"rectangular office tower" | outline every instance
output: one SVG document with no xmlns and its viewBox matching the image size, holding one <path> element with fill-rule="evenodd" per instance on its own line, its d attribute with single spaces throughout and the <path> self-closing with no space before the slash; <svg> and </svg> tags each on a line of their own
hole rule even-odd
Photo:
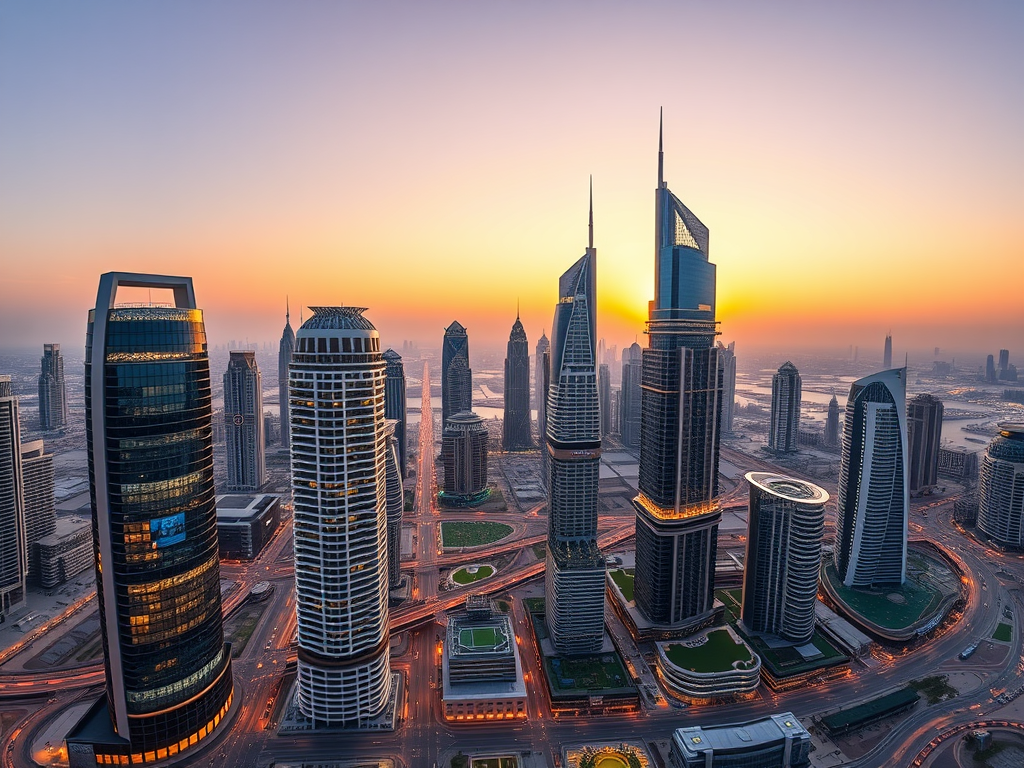
<svg viewBox="0 0 1024 768">
<path fill-rule="evenodd" d="M 89 313 L 85 370 L 85 401 L 97 589 L 107 683 L 106 694 L 83 717 L 66 738 L 71 768 L 104 764 L 138 764 L 165 760 L 194 747 L 215 730 L 227 713 L 232 699 L 231 654 L 223 635 L 213 464 L 210 371 L 202 311 L 197 309 L 191 278 L 108 272 L 101 277 L 96 308 Z M 174 306 L 116 305 L 119 287 L 173 289 Z"/>
<path fill-rule="evenodd" d="M 791 362 L 786 361 L 773 376 L 772 393 L 772 406 L 769 427 L 768 448 L 778 452 L 791 452 L 797 450 L 799 427 L 802 384 L 798 370 Z"/>
<path fill-rule="evenodd" d="M 64 370 L 64 360 L 60 350 L 60 345 L 55 343 L 44 344 L 44 352 L 41 362 L 41 372 L 38 382 L 40 429 L 45 430 L 52 430 L 66 427 L 68 419 L 68 408 Z"/>
<path fill-rule="evenodd" d="M 55 502 L 55 477 L 54 458 L 52 454 L 46 453 L 43 440 L 36 440 L 21 445 L 24 511 L 24 525 L 28 558 L 28 580 L 34 583 L 39 583 L 41 575 L 38 541 L 56 532 L 57 524 Z"/>
<path fill-rule="evenodd" d="M 650 304 L 648 325 L 649 347 L 643 350 L 639 492 L 633 503 L 636 509 L 636 555 L 634 593 L 637 608 L 652 625 L 674 627 L 684 632 L 709 618 L 713 609 L 717 535 L 721 514 L 713 499 L 717 496 L 723 371 L 715 338 L 718 333 L 715 317 L 716 266 L 708 260 L 709 229 L 671 192 L 663 178 L 663 154 L 660 138 L 656 198 L 655 298 Z"/>
<path fill-rule="evenodd" d="M 0 619 L 6 620 L 11 611 L 20 608 L 25 603 L 28 550 L 26 538 L 22 462 L 18 399 L 13 393 L 10 375 L 1 375 L 0 380 Z"/>
<path fill-rule="evenodd" d="M 504 366 L 504 407 L 503 430 L 503 449 L 507 451 L 516 451 L 528 449 L 533 445 L 530 434 L 531 415 L 529 406 L 530 398 L 530 372 L 528 342 L 524 328 L 518 315 L 511 329 Z"/>
<path fill-rule="evenodd" d="M 388 456 L 384 411 L 385 365 L 376 328 L 362 315 L 364 308 L 343 307 L 312 307 L 313 314 L 298 330 L 290 371 L 291 448 L 295 577 L 298 634 L 297 705 L 304 716 L 318 725 L 363 726 L 384 712 L 390 697 L 392 680 L 389 667 L 386 479 Z"/>
<path fill-rule="evenodd" d="M 407 470 L 406 465 L 407 402 L 406 393 L 406 381 L 402 356 L 389 347 L 382 355 L 385 362 L 385 419 L 395 420 L 394 431 L 394 440 L 396 444 L 398 453 L 398 465 L 400 472 L 400 478 L 405 479 Z"/>
<path fill-rule="evenodd" d="M 888 584 L 902 584 L 906 577 L 907 536 L 909 493 L 907 471 L 906 367 L 880 372 L 858 380 L 852 384 L 846 409 L 838 494 L 835 553 L 835 567 L 846 587 L 869 587 Z"/>
<path fill-rule="evenodd" d="M 549 458 L 549 532 L 546 571 L 546 624 L 557 652 L 568 655 L 600 652 L 604 633 L 605 566 L 597 544 L 598 487 L 601 447 L 596 352 L 596 250 L 593 245 L 593 218 L 591 206 L 590 242 L 585 254 L 559 279 L 559 300 L 554 317 L 551 351 L 551 379 L 548 395 L 546 448 Z"/>
<path fill-rule="evenodd" d="M 231 351 L 228 367 L 224 377 L 224 419 L 226 439 L 226 459 L 228 474 L 227 490 L 232 493 L 256 492 L 267 482 L 261 378 L 254 351 Z"/>
<path fill-rule="evenodd" d="M 936 485 L 938 481 L 938 458 L 941 445 L 941 431 L 944 409 L 942 401 L 929 394 L 921 394 L 907 401 L 907 420 L 909 471 L 909 492 L 916 493 Z"/>
</svg>

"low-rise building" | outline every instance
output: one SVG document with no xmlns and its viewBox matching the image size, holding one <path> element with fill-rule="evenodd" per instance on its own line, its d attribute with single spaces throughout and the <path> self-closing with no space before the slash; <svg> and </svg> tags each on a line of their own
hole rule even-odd
<svg viewBox="0 0 1024 768">
<path fill-rule="evenodd" d="M 272 537 L 279 524 L 280 496 L 267 494 L 226 494 L 216 496 L 218 538 L 221 557 L 231 559 L 253 559 L 260 553 Z"/>
<path fill-rule="evenodd" d="M 792 713 L 787 712 L 750 722 L 712 726 L 694 726 L 675 729 L 670 749 L 670 763 L 673 768 L 737 768 L 749 766 L 760 768 L 798 768 L 808 765 L 811 746 L 810 734 Z"/>
<path fill-rule="evenodd" d="M 40 539 L 33 545 L 32 560 L 38 565 L 39 581 L 41 586 L 46 589 L 57 586 L 89 569 L 93 563 L 93 542 L 91 522 L 80 518 L 59 518 L 57 522 L 55 531 Z"/>
<path fill-rule="evenodd" d="M 760 682 L 761 659 L 728 625 L 707 630 L 684 639 L 657 643 L 657 673 L 670 693 L 691 702 L 704 702 L 754 693 Z"/>
</svg>

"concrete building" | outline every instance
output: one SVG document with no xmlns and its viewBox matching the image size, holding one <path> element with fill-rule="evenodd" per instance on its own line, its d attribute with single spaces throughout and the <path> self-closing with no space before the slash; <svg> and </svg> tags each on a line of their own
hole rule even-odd
<svg viewBox="0 0 1024 768">
<path fill-rule="evenodd" d="M 773 376 L 771 417 L 769 424 L 768 447 L 776 452 L 791 452 L 797 450 L 799 430 L 802 383 L 798 370 L 791 362 L 786 361 Z"/>
<path fill-rule="evenodd" d="M 823 442 L 824 446 L 828 448 L 838 448 L 840 444 L 839 417 L 839 408 L 838 401 L 834 393 L 829 403 L 824 431 Z"/>
<path fill-rule="evenodd" d="M 258 556 L 273 536 L 279 524 L 281 500 L 279 496 L 267 494 L 225 494 L 216 496 L 217 523 L 220 557 L 228 559 L 251 560 Z"/>
<path fill-rule="evenodd" d="M 907 473 L 906 368 L 883 371 L 855 381 L 851 387 L 846 410 L 839 483 L 836 527 L 835 564 L 840 578 L 847 587 L 869 587 L 888 584 L 902 584 L 906 577 L 907 536 L 909 496 Z"/>
<path fill-rule="evenodd" d="M 26 536 L 21 443 L 20 436 L 19 402 L 13 392 L 10 375 L 0 375 L 0 619 L 5 619 L 13 611 L 23 606 L 25 602 L 28 565 L 28 553 Z"/>
<path fill-rule="evenodd" d="M 404 490 L 402 480 L 397 433 L 398 435 L 399 421 L 388 419 L 386 426 L 387 440 L 386 485 L 387 551 L 388 573 L 388 584 L 391 589 L 401 585 L 401 534 L 404 505 Z"/>
<path fill-rule="evenodd" d="M 452 415 L 446 422 L 442 438 L 443 487 L 440 496 L 445 505 L 462 506 L 474 504 L 485 498 L 488 492 L 487 477 L 488 447 L 488 434 L 482 419 L 475 413 L 468 411 Z"/>
<path fill-rule="evenodd" d="M 57 522 L 55 504 L 55 476 L 53 455 L 45 452 L 43 440 L 37 440 L 21 445 L 26 546 L 29 555 L 28 580 L 35 583 L 40 581 L 40 568 L 38 560 L 34 555 L 36 542 L 56 531 Z"/>
<path fill-rule="evenodd" d="M 964 482 L 971 486 L 978 481 L 978 453 L 959 446 L 951 446 L 949 447 L 940 447 L 938 454 L 938 473 Z"/>
<path fill-rule="evenodd" d="M 813 637 L 825 516 L 825 505 L 829 498 L 828 493 L 816 485 L 801 480 L 765 472 L 748 472 L 745 476 L 749 484 L 748 529 L 745 560 L 741 618 L 745 627 L 753 633 L 767 633 L 795 643 L 808 643 Z"/>
<path fill-rule="evenodd" d="M 634 500 L 636 511 L 636 559 L 634 593 L 637 607 L 650 623 L 684 631 L 707 620 L 713 610 L 717 536 L 721 513 L 713 499 L 717 497 L 723 372 L 715 339 L 718 333 L 715 317 L 716 267 L 708 258 L 709 230 L 669 189 L 664 179 L 662 146 L 659 138 L 658 179 L 656 198 L 655 298 L 650 305 L 648 326 L 649 346 L 643 352 L 641 431 L 638 494 Z"/>
<path fill-rule="evenodd" d="M 286 301 L 286 322 L 279 345 L 278 366 L 278 380 L 279 392 L 281 445 L 286 449 L 290 447 L 290 421 L 288 387 L 290 363 L 295 346 L 295 334 L 290 324 L 290 310 Z"/>
<path fill-rule="evenodd" d="M 66 427 L 68 420 L 68 406 L 64 368 L 64 360 L 60 350 L 60 345 L 55 343 L 46 343 L 41 361 L 41 372 L 38 383 L 40 430 L 52 430 Z"/>
<path fill-rule="evenodd" d="M 941 400 L 929 394 L 921 394 L 907 401 L 908 458 L 909 492 L 916 493 L 936 485 L 938 481 L 939 454 L 944 406 Z"/>
<path fill-rule="evenodd" d="M 597 544 L 598 493 L 601 447 L 596 351 L 596 252 L 593 239 L 593 209 L 591 196 L 589 244 L 585 252 L 559 279 L 559 302 L 555 309 L 551 349 L 550 384 L 548 395 L 546 449 L 549 461 L 549 527 L 545 577 L 546 621 L 551 640 L 558 653 L 567 655 L 597 653 L 601 650 L 604 636 L 604 562 Z"/>
<path fill-rule="evenodd" d="M 538 416 L 538 429 L 539 441 L 543 445 L 546 432 L 545 416 L 547 393 L 547 384 L 545 356 L 549 351 L 550 343 L 545 333 L 544 332 L 538 341 L 535 350 L 534 393 L 534 403 Z"/>
<path fill-rule="evenodd" d="M 393 435 L 398 454 L 398 464 L 401 480 L 406 477 L 407 467 L 406 463 L 407 453 L 407 404 L 405 372 L 402 357 L 392 349 L 388 349 L 382 354 L 385 361 L 385 418 L 395 422 Z"/>
<path fill-rule="evenodd" d="M 984 533 L 1003 546 L 1024 547 L 1024 423 L 1001 422 L 999 426 L 999 433 L 989 445 L 982 460 L 979 485 L 979 500 L 977 526 Z"/>
<path fill-rule="evenodd" d="M 442 351 L 442 423 L 446 424 L 450 416 L 472 410 L 472 373 L 469 361 L 469 346 L 467 329 L 457 321 L 453 321 L 445 330 Z"/>
<path fill-rule="evenodd" d="M 227 490 L 232 493 L 250 493 L 258 491 L 267 481 L 261 378 L 254 351 L 231 351 L 227 370 L 224 376 L 224 406 L 223 417 L 226 438 Z"/>
<path fill-rule="evenodd" d="M 787 712 L 758 720 L 734 724 L 710 726 L 692 726 L 676 729 L 673 734 L 670 750 L 670 765 L 674 768 L 801 768 L 810 764 L 811 736 L 792 713 Z"/>
<path fill-rule="evenodd" d="M 530 403 L 530 373 L 528 340 L 518 314 L 511 330 L 504 366 L 504 393 L 503 448 L 507 451 L 520 451 L 533 447 L 530 431 L 531 424 Z"/>
<path fill-rule="evenodd" d="M 609 436 L 612 432 L 613 415 L 612 402 L 612 393 L 610 372 L 608 364 L 600 364 L 598 370 L 598 393 L 600 408 L 600 422 L 601 436 L 602 440 Z"/>
<path fill-rule="evenodd" d="M 642 415 L 642 392 L 641 387 L 642 365 L 642 349 L 637 342 L 622 351 L 622 381 L 620 393 L 619 430 L 623 445 L 629 448 L 636 449 L 640 447 Z"/>
<path fill-rule="evenodd" d="M 191 278 L 117 273 L 102 274 L 95 308 L 89 315 L 86 352 L 85 397 L 97 587 L 107 686 L 106 695 L 97 701 L 66 737 L 70 767 L 165 761 L 191 749 L 214 732 L 230 708 L 233 693 L 230 647 L 224 642 L 213 473 L 211 383 L 203 314 L 197 307 Z M 122 287 L 173 290 L 173 306 L 118 306 L 115 298 Z"/>
<path fill-rule="evenodd" d="M 290 371 L 292 488 L 294 501 L 294 549 L 298 635 L 297 702 L 300 712 L 317 725 L 365 726 L 383 713 L 391 696 L 392 680 L 389 666 L 386 489 L 387 454 L 384 409 L 385 367 L 378 332 L 357 307 L 312 307 L 313 315 L 299 328 Z"/>
<path fill-rule="evenodd" d="M 507 614 L 495 612 L 488 598 L 480 596 L 467 597 L 466 612 L 450 617 L 446 631 L 442 661 L 442 700 L 444 716 L 447 721 L 522 719 L 527 718 L 527 695 L 520 655 L 511 619 Z"/>
<path fill-rule="evenodd" d="M 888 370 L 892 368 L 892 336 L 890 332 L 885 338 L 883 357 L 883 370 Z"/>
<path fill-rule="evenodd" d="M 723 432 L 728 433 L 732 431 L 735 405 L 736 377 L 736 367 L 735 342 L 731 342 L 726 346 L 718 342 L 719 355 L 723 373 L 723 386 L 722 405 L 721 428 Z"/>
<path fill-rule="evenodd" d="M 38 568 L 38 580 L 41 587 L 49 589 L 60 585 L 89 569 L 93 564 L 93 539 L 90 521 L 79 518 L 61 518 L 57 523 L 53 532 L 39 539 L 31 549 L 31 558 Z"/>
<path fill-rule="evenodd" d="M 726 626 L 708 630 L 682 640 L 656 643 L 656 667 L 660 680 L 673 695 L 691 703 L 706 703 L 753 694 L 761 681 L 761 659 L 730 626 Z M 702 648 L 715 647 L 712 653 L 702 655 Z"/>
</svg>

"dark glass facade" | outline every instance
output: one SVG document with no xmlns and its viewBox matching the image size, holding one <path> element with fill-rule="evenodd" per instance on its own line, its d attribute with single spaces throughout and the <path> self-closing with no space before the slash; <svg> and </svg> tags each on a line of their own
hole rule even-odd
<svg viewBox="0 0 1024 768">
<path fill-rule="evenodd" d="M 530 372 L 528 340 L 518 315 L 507 342 L 507 353 L 504 365 L 504 397 L 503 448 L 507 451 L 523 450 L 532 447 L 530 432 Z"/>
<path fill-rule="evenodd" d="M 394 439 L 397 446 L 399 463 L 400 477 L 406 478 L 406 435 L 407 413 L 406 382 L 402 357 L 392 349 L 388 349 L 382 354 L 385 362 L 385 418 L 396 421 L 394 432 Z"/>
<path fill-rule="evenodd" d="M 469 346 L 467 329 L 457 321 L 453 321 L 451 325 L 445 329 L 442 352 L 442 423 L 446 424 L 449 417 L 455 414 L 472 410 L 472 373 L 469 363 Z"/>
<path fill-rule="evenodd" d="M 190 308 L 143 307 L 99 309 L 89 315 L 85 377 L 87 432 L 92 497 L 94 546 L 107 684 L 107 702 L 116 734 L 129 742 L 121 751 L 134 763 L 168 758 L 208 735 L 227 711 L 231 694 L 230 650 L 223 637 L 213 465 L 210 373 L 202 311 Z M 98 312 L 107 312 L 103 324 L 95 321 Z"/>
</svg>

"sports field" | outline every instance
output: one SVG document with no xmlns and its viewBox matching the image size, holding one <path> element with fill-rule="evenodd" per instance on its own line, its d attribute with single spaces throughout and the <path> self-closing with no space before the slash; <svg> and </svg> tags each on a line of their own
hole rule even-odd
<svg viewBox="0 0 1024 768">
<path fill-rule="evenodd" d="M 474 628 L 461 629 L 459 637 L 459 641 L 462 646 L 468 648 L 491 648 L 497 645 L 500 639 L 499 634 L 495 628 L 491 627 L 480 627 Z"/>
</svg>

